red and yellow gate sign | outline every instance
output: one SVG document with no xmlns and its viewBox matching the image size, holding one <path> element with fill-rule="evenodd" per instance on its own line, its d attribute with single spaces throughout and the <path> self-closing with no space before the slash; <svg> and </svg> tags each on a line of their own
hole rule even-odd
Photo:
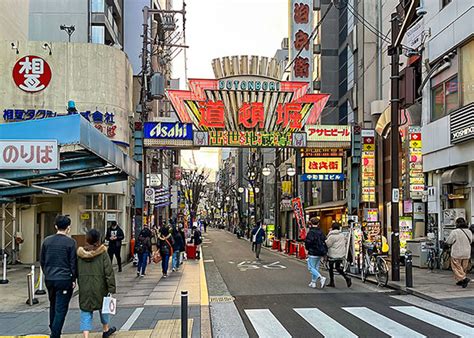
<svg viewBox="0 0 474 338">
<path fill-rule="evenodd" d="M 292 82 L 280 81 L 264 76 L 256 76 L 241 75 L 213 80 L 193 79 L 189 80 L 189 90 L 168 90 L 167 94 L 182 123 L 193 123 L 195 128 L 194 137 L 194 144 L 200 146 L 256 147 L 306 147 L 306 134 L 304 130 L 305 124 L 316 122 L 329 98 L 329 94 L 307 94 L 310 84 L 303 82 Z"/>
</svg>

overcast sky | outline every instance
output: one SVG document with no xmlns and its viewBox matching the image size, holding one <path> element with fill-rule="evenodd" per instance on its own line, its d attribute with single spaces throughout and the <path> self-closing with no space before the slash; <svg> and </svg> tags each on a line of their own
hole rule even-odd
<svg viewBox="0 0 474 338">
<path fill-rule="evenodd" d="M 225 56 L 242 55 L 255 55 L 273 57 L 276 50 L 280 48 L 282 39 L 288 35 L 288 0 L 186 0 L 187 17 L 186 26 L 186 42 L 189 47 L 187 53 L 188 78 L 214 78 L 211 65 L 212 59 Z M 195 151 L 194 157 L 199 166 L 204 165 L 210 169 L 217 170 L 219 164 L 215 151 Z M 180 87 L 185 90 L 184 75 L 184 52 L 175 59 L 173 66 L 173 78 L 181 78 Z M 174 8 L 178 9 L 182 8 L 182 0 L 174 0 Z M 181 19 L 179 25 L 183 25 Z M 190 154 L 186 153 L 188 159 Z"/>
</svg>

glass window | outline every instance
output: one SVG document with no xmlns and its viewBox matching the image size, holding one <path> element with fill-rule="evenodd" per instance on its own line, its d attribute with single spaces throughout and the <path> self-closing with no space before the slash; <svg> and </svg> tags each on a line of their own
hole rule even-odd
<svg viewBox="0 0 474 338">
<path fill-rule="evenodd" d="M 442 0 L 442 8 L 443 8 L 448 5 L 448 4 L 452 2 L 452 0 Z"/>
<path fill-rule="evenodd" d="M 446 98 L 445 96 L 446 108 L 446 114 L 449 114 L 450 112 L 459 108 L 458 86 L 458 81 L 457 76 L 445 82 L 445 92 Z"/>
<path fill-rule="evenodd" d="M 107 195 L 107 209 L 110 210 L 117 210 L 118 208 L 118 196 L 116 195 Z"/>
<path fill-rule="evenodd" d="M 97 210 L 98 208 L 99 210 L 104 209 L 103 196 L 104 198 L 103 194 L 96 194 L 94 195 L 93 196 L 93 209 Z"/>
<path fill-rule="evenodd" d="M 104 44 L 105 42 L 105 28 L 106 27 L 102 26 L 93 25 L 91 29 L 91 42 L 93 43 L 100 44 Z"/>
<path fill-rule="evenodd" d="M 85 199 L 86 201 L 85 208 L 88 209 L 92 209 L 92 205 L 93 195 L 86 195 Z"/>
<path fill-rule="evenodd" d="M 444 85 L 442 84 L 437 87 L 433 89 L 433 103 L 432 116 L 432 120 L 436 120 L 444 116 Z"/>
<path fill-rule="evenodd" d="M 105 7 L 104 0 L 91 0 L 91 11 L 94 12 L 104 12 Z"/>
<path fill-rule="evenodd" d="M 461 48 L 461 79 L 462 101 L 463 106 L 468 104 L 474 102 L 474 67 L 471 66 L 474 64 L 474 39 Z"/>
</svg>

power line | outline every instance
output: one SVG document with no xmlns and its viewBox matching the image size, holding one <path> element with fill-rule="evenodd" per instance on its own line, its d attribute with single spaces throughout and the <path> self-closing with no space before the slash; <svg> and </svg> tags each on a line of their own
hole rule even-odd
<svg viewBox="0 0 474 338">
<path fill-rule="evenodd" d="M 313 30 L 308 38 L 308 43 L 312 43 L 313 38 L 316 37 L 317 33 L 319 32 L 319 28 L 325 19 L 333 5 L 334 5 L 332 1 L 331 1 L 328 7 L 316 26 Z M 285 69 L 284 72 L 288 71 L 297 58 L 299 57 L 304 48 L 304 44 L 301 48 Z"/>
<path fill-rule="evenodd" d="M 348 1 L 347 4 L 347 10 L 361 23 L 371 32 L 378 37 L 384 40 L 385 42 L 390 43 L 391 41 L 381 32 L 374 26 L 369 22 L 360 14 L 357 11 Z"/>
</svg>

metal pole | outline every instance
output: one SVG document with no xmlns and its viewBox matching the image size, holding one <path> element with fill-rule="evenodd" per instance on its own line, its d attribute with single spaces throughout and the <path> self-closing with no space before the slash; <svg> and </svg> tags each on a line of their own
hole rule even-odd
<svg viewBox="0 0 474 338">
<path fill-rule="evenodd" d="M 32 284 L 31 284 L 33 292 L 35 291 L 35 266 L 33 265 L 31 265 L 31 270 L 32 280 Z"/>
<path fill-rule="evenodd" d="M 17 261 L 16 238 L 17 225 L 16 218 L 17 217 L 16 210 L 16 202 L 13 202 L 12 207 L 12 254 L 12 264 L 15 265 Z"/>
<path fill-rule="evenodd" d="M 31 307 L 33 304 L 33 291 L 31 287 L 32 283 L 32 276 L 30 272 L 28 275 L 27 273 L 27 278 L 28 294 L 28 298 L 26 304 L 30 305 Z"/>
<path fill-rule="evenodd" d="M 187 337 L 188 327 L 188 292 L 186 291 L 181 291 L 181 336 L 182 338 L 186 338 Z"/>
<path fill-rule="evenodd" d="M 391 127 L 390 133 L 391 139 L 391 188 L 392 193 L 399 190 L 399 128 L 398 124 L 399 118 L 399 77 L 399 61 L 400 47 L 397 45 L 393 45 L 399 34 L 399 18 L 397 13 L 392 13 L 391 17 L 392 45 L 390 49 L 391 59 Z M 391 209 L 391 221 L 392 233 L 391 242 L 392 258 L 391 262 L 392 276 L 392 281 L 400 281 L 400 251 L 399 228 L 399 202 L 394 200 L 392 196 Z"/>
<path fill-rule="evenodd" d="M 43 284 L 44 275 L 42 270 L 40 266 L 40 273 L 39 277 L 40 279 L 39 284 L 39 288 L 35 292 L 36 295 L 42 295 L 46 294 L 46 291 L 42 288 L 44 287 Z"/>
<path fill-rule="evenodd" d="M 405 269 L 406 274 L 405 279 L 406 283 L 406 287 L 413 287 L 413 283 L 412 264 L 412 255 L 410 252 L 406 252 L 405 255 Z"/>
<path fill-rule="evenodd" d="M 9 282 L 7 278 L 7 255 L 8 254 L 4 253 L 3 258 L 3 273 L 1 281 L 0 279 L 0 284 L 7 284 Z"/>
</svg>

